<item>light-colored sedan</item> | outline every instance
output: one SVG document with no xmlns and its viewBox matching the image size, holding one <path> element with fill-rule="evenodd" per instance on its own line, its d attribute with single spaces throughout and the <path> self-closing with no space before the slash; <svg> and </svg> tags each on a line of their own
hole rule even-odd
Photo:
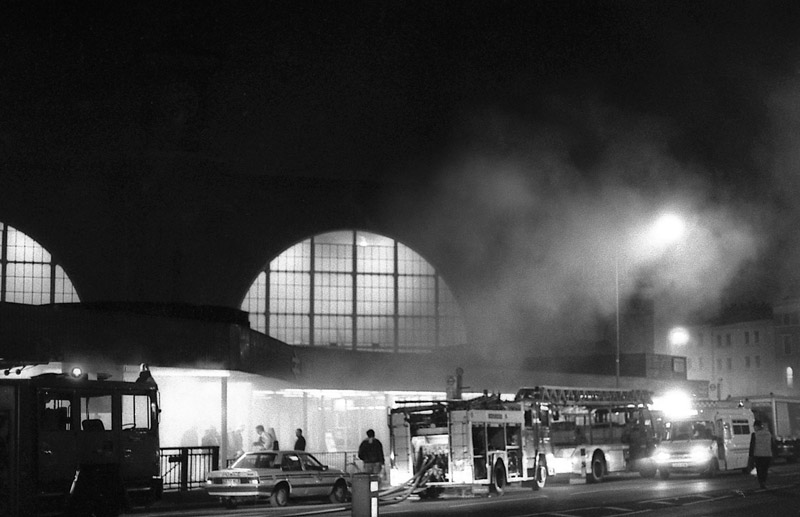
<svg viewBox="0 0 800 517">
<path fill-rule="evenodd" d="M 341 503 L 347 500 L 349 493 L 349 475 L 341 470 L 332 468 L 322 464 L 311 454 L 300 451 L 257 451 L 244 454 L 229 468 L 210 472 L 207 477 L 206 490 L 209 495 L 219 498 L 227 507 L 232 508 L 241 502 L 263 498 L 269 498 L 273 506 L 285 506 L 291 498 L 321 498 L 328 497 L 331 502 Z"/>
</svg>

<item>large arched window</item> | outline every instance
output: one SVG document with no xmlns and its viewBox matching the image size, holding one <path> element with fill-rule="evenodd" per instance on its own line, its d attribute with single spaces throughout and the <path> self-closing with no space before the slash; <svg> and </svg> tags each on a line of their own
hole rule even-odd
<svg viewBox="0 0 800 517">
<path fill-rule="evenodd" d="M 0 301 L 27 304 L 67 303 L 79 301 L 78 296 L 69 278 L 61 266 L 52 261 L 50 253 L 34 240 L 19 230 L 0 222 Z"/>
<path fill-rule="evenodd" d="M 787 367 L 785 373 L 786 379 L 786 383 L 788 388 L 793 388 L 793 368 L 791 367 Z"/>
<path fill-rule="evenodd" d="M 318 235 L 294 245 L 275 258 L 253 283 L 242 304 L 242 310 L 248 312 L 252 328 L 290 344 L 344 347 L 354 349 L 393 351 L 420 350 L 465 343 L 464 323 L 458 307 L 448 287 L 430 264 L 410 248 L 390 238 L 366 232 L 347 230 Z"/>
</svg>

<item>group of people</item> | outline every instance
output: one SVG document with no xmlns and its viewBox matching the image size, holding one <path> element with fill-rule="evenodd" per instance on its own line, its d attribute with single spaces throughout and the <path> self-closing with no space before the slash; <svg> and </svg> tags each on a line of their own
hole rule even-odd
<svg viewBox="0 0 800 517">
<path fill-rule="evenodd" d="M 257 437 L 253 444 L 254 449 L 259 450 L 279 450 L 280 447 L 275 430 L 271 426 L 267 431 L 263 425 L 257 425 L 255 429 Z M 301 451 L 305 451 L 306 445 L 306 441 L 303 435 L 302 429 L 298 428 L 295 431 L 296 438 L 293 450 Z"/>
<path fill-rule="evenodd" d="M 382 443 L 375 437 L 375 433 L 373 429 L 369 429 L 366 433 L 366 438 L 361 442 L 358 452 L 358 457 L 363 463 L 365 472 L 373 474 L 381 474 L 385 461 Z M 271 427 L 267 429 L 262 425 L 257 425 L 256 428 L 257 439 L 252 444 L 255 450 L 279 450 L 280 446 L 274 428 Z M 300 451 L 305 451 L 306 447 L 306 441 L 302 429 L 298 428 L 295 432 L 296 438 L 293 450 Z"/>
</svg>

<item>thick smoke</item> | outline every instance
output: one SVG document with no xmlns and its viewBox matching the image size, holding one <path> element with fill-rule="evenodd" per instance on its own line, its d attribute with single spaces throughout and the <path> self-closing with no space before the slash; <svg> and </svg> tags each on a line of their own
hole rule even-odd
<svg viewBox="0 0 800 517">
<path fill-rule="evenodd" d="M 613 322 L 617 271 L 621 301 L 638 294 L 655 299 L 657 316 L 677 323 L 716 313 L 742 268 L 759 260 L 759 254 L 770 242 L 763 237 L 764 214 L 754 199 L 741 198 L 710 179 L 709 171 L 673 156 L 663 144 L 672 130 L 664 123 L 651 120 L 633 123 L 609 112 L 595 118 L 602 121 L 580 135 L 560 127 L 532 128 L 493 114 L 490 121 L 476 119 L 464 147 L 481 151 L 461 151 L 440 176 L 441 202 L 434 210 L 431 221 L 450 221 L 435 228 L 432 238 L 444 247 L 458 243 L 458 248 L 470 250 L 462 257 L 463 277 L 473 280 L 468 291 L 459 293 L 477 345 L 518 345 L 540 353 L 552 353 L 561 345 L 601 340 L 602 321 Z M 666 213 L 676 214 L 686 226 L 678 241 L 666 242 L 652 230 L 658 217 Z M 589 161 L 582 152 L 583 146 L 592 148 Z"/>
</svg>

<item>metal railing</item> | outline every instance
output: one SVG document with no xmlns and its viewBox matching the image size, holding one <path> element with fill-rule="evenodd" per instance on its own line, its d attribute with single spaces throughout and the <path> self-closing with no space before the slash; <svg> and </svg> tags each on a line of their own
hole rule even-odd
<svg viewBox="0 0 800 517">
<path fill-rule="evenodd" d="M 208 472 L 219 468 L 219 446 L 205 446 L 203 447 L 168 447 L 160 449 L 160 464 L 164 490 L 187 490 L 204 486 L 206 478 Z"/>
<path fill-rule="evenodd" d="M 219 468 L 219 446 L 206 446 L 204 447 L 166 447 L 160 449 L 160 461 L 164 490 L 178 490 L 182 491 L 204 487 L 208 472 Z M 348 451 L 344 452 L 309 452 L 322 463 L 332 468 L 336 468 L 352 474 L 361 471 L 363 467 L 355 452 Z M 235 460 L 227 460 L 226 465 L 230 466 Z"/>
</svg>

